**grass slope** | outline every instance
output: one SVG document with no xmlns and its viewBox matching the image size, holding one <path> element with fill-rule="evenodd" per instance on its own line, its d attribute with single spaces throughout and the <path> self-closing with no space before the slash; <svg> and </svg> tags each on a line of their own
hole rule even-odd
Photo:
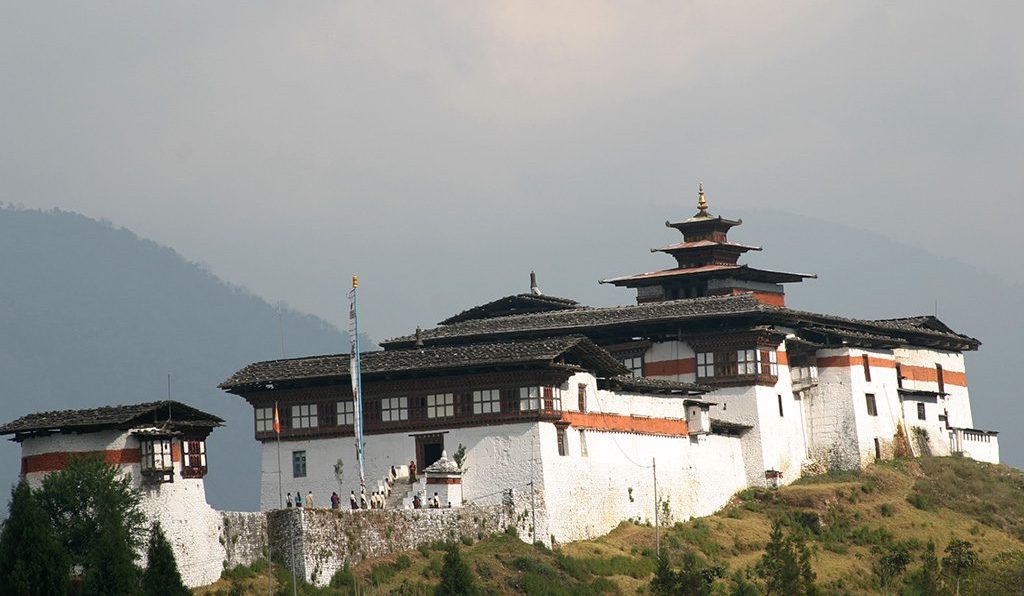
<svg viewBox="0 0 1024 596">
<path fill-rule="evenodd" d="M 782 520 L 790 531 L 802 532 L 807 538 L 819 587 L 827 594 L 879 593 L 871 564 L 895 545 L 908 549 L 913 557 L 906 574 L 917 569 L 927 541 L 934 541 L 939 559 L 951 538 L 970 540 L 983 565 L 964 581 L 963 594 L 1014 594 L 1024 580 L 1024 473 L 1009 467 L 984 464 L 961 458 L 927 458 L 879 463 L 863 472 L 805 478 L 778 491 L 746 490 L 718 514 L 662 529 L 662 550 L 671 562 L 678 562 L 685 551 L 694 551 L 710 563 L 725 566 L 725 577 L 716 583 L 716 593 L 731 594 L 740 578 L 759 584 L 750 572 L 763 555 L 773 521 Z M 522 593 L 543 595 L 647 593 L 655 566 L 653 527 L 624 523 L 605 537 L 559 546 L 553 550 L 527 544 L 510 535 L 493 536 L 462 547 L 462 555 L 484 593 Z M 395 556 L 365 561 L 350 571 L 336 577 L 336 588 L 297 587 L 299 594 L 430 594 L 438 582 L 445 547 L 439 544 Z M 235 570 L 215 585 L 197 591 L 201 594 L 267 593 L 265 566 L 261 571 Z M 290 577 L 281 575 L 275 585 L 275 592 L 291 593 Z"/>
</svg>

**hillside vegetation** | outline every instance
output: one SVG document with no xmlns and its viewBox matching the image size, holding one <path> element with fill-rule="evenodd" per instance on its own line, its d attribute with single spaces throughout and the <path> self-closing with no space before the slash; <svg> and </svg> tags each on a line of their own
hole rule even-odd
<svg viewBox="0 0 1024 596">
<path fill-rule="evenodd" d="M 931 591 L 913 587 L 921 582 L 923 558 L 931 541 L 940 568 L 951 540 L 966 540 L 980 561 L 962 577 L 961 594 L 1018 594 L 1024 583 L 1024 473 L 1013 468 L 984 464 L 961 458 L 926 458 L 883 462 L 861 472 L 807 478 L 777 491 L 750 489 L 738 494 L 731 504 L 715 515 L 662 528 L 661 551 L 673 568 L 689 557 L 689 569 L 720 566 L 722 574 L 712 585 L 715 594 L 768 594 L 765 580 L 757 572 L 775 522 L 786 535 L 804 540 L 820 594 L 872 594 L 882 592 L 896 594 L 954 593 L 956 579 L 948 565 L 937 574 L 938 586 Z M 486 594 L 522 593 L 544 595 L 581 594 L 649 594 L 656 567 L 654 528 L 626 522 L 602 538 L 548 548 L 528 545 L 512 535 L 498 535 L 458 547 L 476 585 Z M 366 561 L 334 578 L 334 588 L 298 587 L 301 594 L 431 594 L 441 578 L 445 545 L 437 544 L 399 555 Z M 232 570 L 216 585 L 197 591 L 201 594 L 267 593 L 266 566 Z M 906 553 L 905 571 L 893 574 L 878 562 L 897 559 Z M 276 577 L 275 592 L 292 593 L 289 574 Z"/>
</svg>

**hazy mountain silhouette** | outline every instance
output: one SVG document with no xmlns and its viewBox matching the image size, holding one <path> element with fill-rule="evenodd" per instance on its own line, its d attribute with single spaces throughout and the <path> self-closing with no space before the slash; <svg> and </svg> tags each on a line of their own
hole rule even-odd
<svg viewBox="0 0 1024 596">
<path fill-rule="evenodd" d="M 131 232 L 74 213 L 0 208 L 0 400 L 4 422 L 31 412 L 163 399 L 167 393 L 167 376 L 170 372 L 172 397 L 225 418 L 226 427 L 215 430 L 208 444 L 210 472 L 206 482 L 210 502 L 220 509 L 254 509 L 258 507 L 259 467 L 257 442 L 252 438 L 252 409 L 239 398 L 221 392 L 215 386 L 246 362 L 281 357 L 281 328 L 289 356 L 348 351 L 347 336 L 317 317 L 277 308 L 241 288 L 230 286 L 170 249 L 140 238 Z M 0 487 L 15 482 L 19 469 L 19 447 L 5 441 L 0 449 Z"/>
</svg>

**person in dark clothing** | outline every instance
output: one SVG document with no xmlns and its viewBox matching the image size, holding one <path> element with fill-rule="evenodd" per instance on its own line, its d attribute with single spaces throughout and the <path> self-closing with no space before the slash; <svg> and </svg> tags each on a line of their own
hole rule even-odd
<svg viewBox="0 0 1024 596">
<path fill-rule="evenodd" d="M 409 470 L 410 484 L 416 483 L 416 465 L 414 461 L 410 461 L 409 466 Z"/>
<path fill-rule="evenodd" d="M 302 508 L 303 506 L 303 499 L 301 491 L 297 491 L 295 498 L 295 504 L 296 508 Z"/>
<path fill-rule="evenodd" d="M 286 503 L 286 508 L 292 508 L 293 506 L 293 502 L 292 497 L 290 491 L 288 494 L 287 492 Z"/>
<path fill-rule="evenodd" d="M 332 492 L 331 499 L 330 497 L 331 503 L 331 508 L 337 510 L 340 506 L 340 498 L 336 492 Z"/>
<path fill-rule="evenodd" d="M 359 507 L 358 502 L 354 493 L 354 491 L 350 491 L 350 506 L 352 510 L 356 510 L 360 508 Z"/>
</svg>

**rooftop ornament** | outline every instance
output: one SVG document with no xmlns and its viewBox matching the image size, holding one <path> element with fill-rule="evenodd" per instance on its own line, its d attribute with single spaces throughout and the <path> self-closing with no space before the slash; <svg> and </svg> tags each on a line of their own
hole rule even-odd
<svg viewBox="0 0 1024 596">
<path fill-rule="evenodd" d="M 694 217 L 710 217 L 707 211 L 708 207 L 702 183 L 699 183 L 699 191 L 698 204 L 699 212 Z"/>
<path fill-rule="evenodd" d="M 542 295 L 542 293 L 539 288 L 535 272 L 531 270 L 530 277 L 530 293 L 537 296 Z"/>
</svg>

